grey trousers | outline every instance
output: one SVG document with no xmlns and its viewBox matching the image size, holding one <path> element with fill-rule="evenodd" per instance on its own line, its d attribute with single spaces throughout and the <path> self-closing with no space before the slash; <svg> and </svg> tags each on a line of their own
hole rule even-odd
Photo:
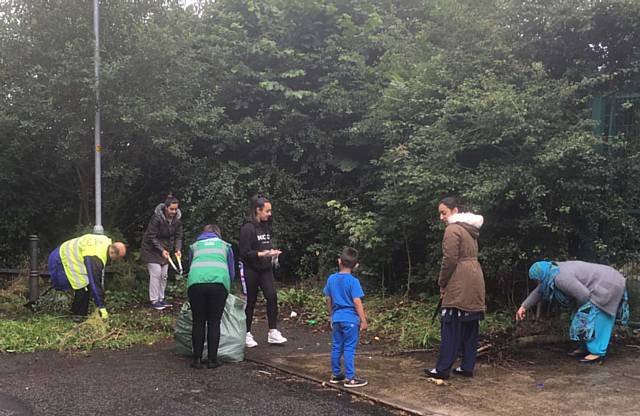
<svg viewBox="0 0 640 416">
<path fill-rule="evenodd" d="M 167 284 L 168 272 L 168 264 L 162 265 L 155 263 L 148 263 L 147 265 L 150 279 L 149 284 L 149 297 L 151 302 L 163 301 L 165 296 L 165 289 Z"/>
</svg>

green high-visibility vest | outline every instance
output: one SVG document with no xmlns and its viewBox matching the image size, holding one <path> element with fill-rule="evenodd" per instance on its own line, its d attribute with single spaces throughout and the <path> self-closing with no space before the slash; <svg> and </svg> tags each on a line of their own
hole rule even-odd
<svg viewBox="0 0 640 416">
<path fill-rule="evenodd" d="M 187 288 L 194 284 L 213 283 L 222 283 L 229 292 L 230 288 L 230 276 L 228 268 L 227 256 L 230 249 L 230 245 L 224 241 L 218 238 L 212 238 L 201 240 L 191 245 L 193 258 L 188 276 Z"/>
</svg>

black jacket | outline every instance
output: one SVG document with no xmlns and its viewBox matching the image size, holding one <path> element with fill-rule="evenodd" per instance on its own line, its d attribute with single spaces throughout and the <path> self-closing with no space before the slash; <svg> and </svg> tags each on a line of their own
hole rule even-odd
<svg viewBox="0 0 640 416">
<path fill-rule="evenodd" d="M 88 286 L 91 293 L 98 308 L 102 308 L 105 307 L 104 294 L 102 283 L 102 277 L 105 266 L 100 258 L 96 256 L 84 256 L 84 262 L 87 269 L 89 284 Z"/>
<path fill-rule="evenodd" d="M 162 257 L 162 251 L 167 249 L 172 255 L 174 251 L 182 250 L 183 233 L 183 229 L 181 221 L 181 213 L 179 209 L 176 215 L 170 223 L 164 214 L 165 204 L 159 204 L 156 208 L 143 237 L 141 249 L 141 259 L 146 263 L 166 264 L 168 261 Z"/>
<path fill-rule="evenodd" d="M 270 257 L 258 257 L 257 252 L 272 249 L 270 225 L 267 223 L 257 223 L 247 220 L 242 226 L 240 230 L 239 247 L 239 256 L 245 266 L 257 271 L 269 270 L 272 266 L 272 261 Z"/>
</svg>

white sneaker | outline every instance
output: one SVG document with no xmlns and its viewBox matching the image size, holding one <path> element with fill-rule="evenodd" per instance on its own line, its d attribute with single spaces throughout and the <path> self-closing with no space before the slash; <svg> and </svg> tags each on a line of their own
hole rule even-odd
<svg viewBox="0 0 640 416">
<path fill-rule="evenodd" d="M 245 340 L 245 344 L 247 348 L 252 348 L 257 346 L 258 344 L 255 340 L 253 336 L 250 332 L 247 332 L 246 335 Z"/>
<path fill-rule="evenodd" d="M 279 330 L 275 329 L 271 329 L 268 333 L 268 343 L 271 344 L 282 344 L 287 342 L 287 338 L 283 337 Z"/>
</svg>

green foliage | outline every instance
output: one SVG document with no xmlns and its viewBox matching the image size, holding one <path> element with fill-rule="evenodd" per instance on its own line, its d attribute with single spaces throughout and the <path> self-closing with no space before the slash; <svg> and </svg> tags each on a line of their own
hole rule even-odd
<svg viewBox="0 0 640 416">
<path fill-rule="evenodd" d="M 325 324 L 329 322 L 326 301 L 321 289 L 315 286 L 308 286 L 304 287 L 292 287 L 283 289 L 278 291 L 278 305 L 286 310 L 296 311 L 299 315 L 301 321 L 314 320 L 321 324 Z"/>
<path fill-rule="evenodd" d="M 367 338 L 378 337 L 391 349 L 400 350 L 435 347 L 440 341 L 440 323 L 438 319 L 431 321 L 437 302 L 437 296 L 424 298 L 420 301 L 407 301 L 399 296 L 390 296 L 384 297 L 377 294 L 368 294 L 363 302 L 369 327 L 367 331 Z M 300 286 L 283 289 L 278 292 L 278 305 L 286 310 L 292 310 L 298 313 L 298 322 L 305 323 L 309 320 L 314 320 L 321 325 L 327 325 L 329 321 L 325 299 L 319 286 L 307 284 Z M 513 326 L 511 316 L 497 313 L 489 313 L 481 323 L 481 332 L 488 333 Z"/>
<path fill-rule="evenodd" d="M 426 348 L 436 346 L 440 340 L 440 328 L 439 321 L 432 322 L 432 318 L 437 301 L 436 297 L 425 302 L 404 301 L 395 295 L 394 297 L 367 299 L 366 306 L 368 314 L 369 331 L 378 336 L 384 341 L 397 345 L 397 349 Z"/>
<path fill-rule="evenodd" d="M 134 253 L 155 205 L 171 191 L 180 198 L 188 244 L 206 222 L 218 223 L 226 239 L 236 243 L 249 196 L 262 190 L 274 201 L 274 241 L 282 251 L 280 278 L 296 280 L 328 275 L 342 246 L 351 244 L 361 251 L 361 276 L 375 288 L 413 296 L 434 291 L 439 264 L 442 227 L 437 218 L 437 200 L 447 194 L 456 194 L 486 218 L 479 243 L 491 304 L 517 303 L 526 294 L 525 268 L 538 257 L 575 258 L 620 264 L 632 258 L 639 247 L 640 223 L 628 211 L 640 207 L 638 137 L 594 138 L 588 102 L 595 95 L 640 90 L 638 79 L 640 7 L 637 1 L 595 2 L 587 0 L 396 0 L 392 1 L 334 0 L 218 0 L 184 8 L 174 0 L 136 2 L 115 0 L 101 4 L 101 98 L 103 141 L 103 222 L 109 234 L 126 240 Z M 27 252 L 27 234 L 39 232 L 44 252 L 91 226 L 93 211 L 93 86 L 91 8 L 86 3 L 62 0 L 0 1 L 0 186 L 5 192 L 0 204 L 0 265 L 14 266 Z M 144 271 L 131 262 L 119 266 L 113 297 L 120 303 L 118 291 L 140 292 Z"/>
<path fill-rule="evenodd" d="M 103 349 L 117 349 L 126 348 L 136 344 L 150 344 L 172 335 L 174 322 L 173 317 L 168 315 L 159 316 L 153 316 L 150 311 L 142 309 L 125 309 L 119 310 L 111 309 L 108 322 L 103 322 L 96 312 L 85 321 L 79 324 L 74 323 L 68 316 L 54 315 L 46 313 L 40 313 L 33 315 L 19 315 L 13 318 L 3 317 L 0 321 L 0 352 L 32 352 L 36 350 L 54 349 L 62 351 L 79 352 L 87 352 L 94 348 Z"/>
<path fill-rule="evenodd" d="M 129 347 L 136 344 L 151 344 L 173 334 L 174 316 L 165 314 L 160 315 L 146 306 L 146 295 L 139 291 L 107 290 L 109 318 L 107 322 L 101 320 L 96 308 L 85 321 L 79 324 L 74 322 L 69 315 L 73 294 L 65 292 L 50 291 L 40 296 L 32 311 L 25 309 L 25 294 L 22 287 L 26 281 L 18 279 L 8 288 L 0 291 L 0 352 L 32 352 L 36 350 L 51 349 L 73 352 L 87 352 L 95 348 L 104 349 L 117 349 Z M 180 290 L 169 288 L 167 292 L 177 296 L 184 296 Z"/>
<path fill-rule="evenodd" d="M 63 335 L 74 327 L 74 323 L 68 319 L 64 319 L 56 316 L 47 315 L 18 320 L 0 319 L 0 327 L 2 336 L 0 338 L 0 351 L 5 352 L 31 352 L 42 349 L 57 349 Z"/>
</svg>

